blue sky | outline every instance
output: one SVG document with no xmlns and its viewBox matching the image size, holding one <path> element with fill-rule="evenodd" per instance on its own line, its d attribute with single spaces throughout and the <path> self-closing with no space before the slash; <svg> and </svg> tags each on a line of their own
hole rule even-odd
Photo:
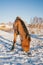
<svg viewBox="0 0 43 65">
<path fill-rule="evenodd" d="M 30 23 L 30 18 L 32 18 L 36 16 L 38 17 L 42 17 L 43 19 L 43 0 L 0 0 L 0 22 L 10 22 L 8 21 L 14 22 L 15 18 L 18 16 L 19 16 L 25 21 L 28 23 Z"/>
</svg>

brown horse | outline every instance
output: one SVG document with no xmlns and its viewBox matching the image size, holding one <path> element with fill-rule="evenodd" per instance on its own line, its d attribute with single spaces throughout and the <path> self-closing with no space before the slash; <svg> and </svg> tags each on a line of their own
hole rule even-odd
<svg viewBox="0 0 43 65">
<path fill-rule="evenodd" d="M 17 17 L 13 25 L 14 33 L 14 38 L 13 42 L 14 40 L 13 45 L 11 50 L 13 50 L 15 45 L 17 35 L 19 34 L 21 37 L 21 44 L 23 51 L 28 52 L 30 49 L 30 43 L 31 39 L 28 31 L 25 24 L 21 18 Z"/>
</svg>

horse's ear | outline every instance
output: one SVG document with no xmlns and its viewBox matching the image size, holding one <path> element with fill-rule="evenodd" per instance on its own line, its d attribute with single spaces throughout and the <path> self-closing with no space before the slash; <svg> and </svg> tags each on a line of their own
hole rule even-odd
<svg viewBox="0 0 43 65">
<path fill-rule="evenodd" d="M 16 18 L 17 19 L 21 19 L 18 15 Z"/>
</svg>

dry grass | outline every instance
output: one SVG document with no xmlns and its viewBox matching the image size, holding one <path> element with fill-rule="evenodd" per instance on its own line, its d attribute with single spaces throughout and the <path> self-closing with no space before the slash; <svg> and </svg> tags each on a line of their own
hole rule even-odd
<svg viewBox="0 0 43 65">
<path fill-rule="evenodd" d="M 13 28 L 9 28 L 5 26 L 0 26 L 0 30 L 6 31 L 9 32 L 13 31 Z"/>
</svg>

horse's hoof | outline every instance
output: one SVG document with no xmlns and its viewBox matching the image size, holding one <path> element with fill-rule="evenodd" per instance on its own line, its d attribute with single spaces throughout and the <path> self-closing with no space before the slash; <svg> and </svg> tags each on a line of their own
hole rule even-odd
<svg viewBox="0 0 43 65">
<path fill-rule="evenodd" d="M 27 56 L 31 57 L 32 55 L 30 51 L 29 53 L 28 51 Z"/>
</svg>

